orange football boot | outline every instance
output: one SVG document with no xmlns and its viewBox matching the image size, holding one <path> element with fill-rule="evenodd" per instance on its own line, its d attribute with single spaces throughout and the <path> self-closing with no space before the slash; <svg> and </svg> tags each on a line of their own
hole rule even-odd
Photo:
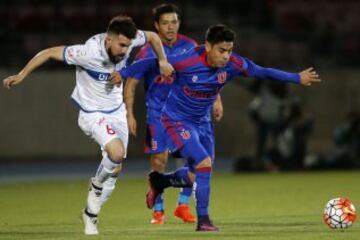
<svg viewBox="0 0 360 240">
<path fill-rule="evenodd" d="M 165 216 L 163 211 L 154 211 L 153 214 L 153 218 L 151 220 L 151 224 L 157 224 L 161 225 L 165 223 Z"/>
<path fill-rule="evenodd" d="M 181 204 L 179 205 L 178 205 L 174 212 L 174 216 L 179 218 L 183 220 L 186 223 L 195 223 L 196 221 L 195 217 L 191 214 L 189 206 L 186 204 Z"/>
</svg>

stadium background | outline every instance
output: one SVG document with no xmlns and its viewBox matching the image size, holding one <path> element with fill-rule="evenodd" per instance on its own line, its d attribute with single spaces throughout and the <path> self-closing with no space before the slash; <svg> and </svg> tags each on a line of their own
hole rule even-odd
<svg viewBox="0 0 360 240">
<path fill-rule="evenodd" d="M 343 122 L 349 110 L 360 110 L 360 16 L 360 1 L 349 1 L 266 0 L 257 0 L 187 1 L 174 1 L 182 10 L 182 23 L 180 31 L 202 43 L 206 28 L 212 23 L 225 23 L 236 31 L 237 39 L 235 45 L 236 51 L 262 65 L 285 69 L 291 71 L 298 71 L 313 65 L 320 74 L 323 82 L 307 89 L 290 85 L 290 94 L 301 96 L 303 107 L 314 116 L 314 129 L 309 141 L 309 154 L 320 154 L 332 152 L 334 146 L 332 136 L 334 128 Z M 51 62 L 37 70 L 20 86 L 10 91 L 0 89 L 0 107 L 1 111 L 0 126 L 0 163 L 3 169 L 10 163 L 57 162 L 89 161 L 98 162 L 100 153 L 97 145 L 88 139 L 77 126 L 77 111 L 68 100 L 75 83 L 74 67 L 65 66 L 61 63 Z M 57 45 L 82 43 L 92 35 L 104 31 L 110 18 L 115 15 L 124 14 L 132 16 L 140 29 L 154 30 L 151 12 L 151 8 L 162 1 L 145 1 L 91 0 L 81 1 L 9 0 L 0 2 L 0 36 L 1 42 L 0 79 L 19 71 L 32 56 L 42 49 Z M 246 79 L 237 79 L 224 89 L 222 96 L 225 112 L 224 120 L 216 124 L 216 157 L 231 164 L 240 156 L 254 155 L 256 138 L 254 125 L 248 115 L 248 107 L 253 96 L 239 82 L 251 81 Z M 144 98 L 139 89 L 136 112 L 140 122 L 139 137 L 130 139 L 128 159 L 142 160 L 146 158 L 143 153 L 143 144 Z"/>
<path fill-rule="evenodd" d="M 237 79 L 228 85 L 222 93 L 225 115 L 223 121 L 216 124 L 216 150 L 217 156 L 212 183 L 210 212 L 215 224 L 222 230 L 215 234 L 198 234 L 192 224 L 183 224 L 171 216 L 178 196 L 177 188 L 166 192 L 166 211 L 167 223 L 162 226 L 149 225 L 151 211 L 145 208 L 144 195 L 147 190 L 146 175 L 150 166 L 143 153 L 143 124 L 139 123 L 140 128 L 138 138 L 130 138 L 128 157 L 114 193 L 101 214 L 99 239 L 152 239 L 156 240 L 181 239 L 250 239 L 255 240 L 286 239 L 359 239 L 360 226 L 358 222 L 350 229 L 338 231 L 328 229 L 322 221 L 323 208 L 329 199 L 344 196 L 352 200 L 356 207 L 360 207 L 359 170 L 312 171 L 270 174 L 266 172 L 231 174 L 235 162 L 240 158 L 255 155 L 256 135 L 254 124 L 249 116 L 249 104 L 255 97 L 244 86 L 254 81 L 249 79 Z M 0 239 L 88 239 L 82 232 L 83 228 L 77 217 L 85 202 L 89 177 L 93 175 L 100 158 L 98 146 L 82 133 L 77 124 L 77 111 L 72 105 L 69 98 L 75 83 L 75 68 L 54 62 L 50 62 L 36 71 L 21 85 L 10 91 L 0 87 Z M 302 100 L 301 106 L 314 118 L 314 127 L 308 143 L 308 155 L 331 155 L 335 150 L 333 134 L 335 128 L 344 124 L 348 111 L 360 111 L 360 2 L 355 0 L 338 1 L 332 0 L 247 0 L 197 1 L 183 0 L 174 2 L 183 10 L 181 32 L 202 43 L 205 30 L 211 23 L 225 23 L 237 32 L 236 51 L 260 64 L 293 71 L 298 71 L 313 65 L 321 75 L 323 82 L 307 89 L 291 85 L 289 96 L 299 96 Z M 153 30 L 151 8 L 164 1 L 80 0 L 2 0 L 0 4 L 0 79 L 18 72 L 29 59 L 40 50 L 54 45 L 82 43 L 96 33 L 103 32 L 112 16 L 120 14 L 127 14 L 133 17 L 140 29 Z M 143 123 L 145 114 L 143 91 L 139 89 L 136 114 Z M 169 170 L 175 167 L 174 161 L 170 161 Z M 189 203 L 194 213 L 194 200 Z M 341 161 L 337 168 L 344 168 Z"/>
</svg>

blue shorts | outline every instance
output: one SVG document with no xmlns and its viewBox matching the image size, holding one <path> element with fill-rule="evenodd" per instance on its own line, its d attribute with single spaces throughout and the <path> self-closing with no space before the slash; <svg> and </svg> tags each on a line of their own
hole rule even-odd
<svg viewBox="0 0 360 240">
<path fill-rule="evenodd" d="M 168 137 L 166 131 L 160 121 L 160 119 L 148 119 L 147 121 L 146 128 L 146 132 L 145 145 L 144 152 L 147 154 L 156 154 L 161 153 L 169 150 L 167 143 L 168 143 L 167 139 Z"/>
<path fill-rule="evenodd" d="M 198 128 L 199 131 L 200 141 L 207 151 L 212 159 L 213 161 L 215 158 L 215 139 L 213 123 L 211 122 L 202 122 Z"/>
<path fill-rule="evenodd" d="M 168 140 L 168 145 L 171 149 L 175 150 L 179 150 L 183 157 L 188 159 L 190 166 L 195 166 L 199 163 L 205 159 L 209 157 L 213 160 L 214 154 L 214 135 L 212 123 L 207 122 L 199 125 L 190 122 L 178 121 L 173 121 L 163 114 L 161 121 L 169 137 Z"/>
</svg>

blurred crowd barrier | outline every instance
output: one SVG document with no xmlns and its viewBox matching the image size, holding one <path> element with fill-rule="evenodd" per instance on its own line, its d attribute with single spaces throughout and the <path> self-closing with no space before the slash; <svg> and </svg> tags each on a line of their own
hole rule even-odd
<svg viewBox="0 0 360 240">
<path fill-rule="evenodd" d="M 99 152 L 97 145 L 84 135 L 77 125 L 77 111 L 70 101 L 70 96 L 75 83 L 75 71 L 73 67 L 64 66 L 63 70 L 43 71 L 46 67 L 34 73 L 22 84 L 9 91 L 0 88 L 0 107 L 1 111 L 0 126 L 0 160 L 9 157 L 58 156 L 62 157 L 71 156 L 96 156 Z M 347 114 L 351 109 L 360 110 L 360 70 L 333 70 L 319 69 L 323 82 L 310 88 L 305 88 L 294 85 L 289 85 L 289 94 L 298 96 L 302 98 L 301 106 L 312 115 L 313 123 L 313 129 L 308 144 L 308 152 L 313 153 L 319 153 L 331 151 L 334 147 L 333 138 L 333 131 L 346 120 Z M 254 155 L 256 151 L 256 130 L 253 122 L 249 115 L 249 105 L 255 96 L 239 83 L 253 81 L 248 79 L 235 79 L 235 80 L 223 89 L 222 96 L 225 112 L 224 119 L 219 123 L 215 123 L 216 141 L 216 157 L 221 158 L 235 158 L 242 155 Z M 139 120 L 139 133 L 137 138 L 130 138 L 128 158 L 143 158 L 144 134 L 144 120 L 145 114 L 143 89 L 139 88 L 136 103 L 136 114 Z M 1 70 L 0 79 L 15 72 L 15 70 Z"/>
</svg>

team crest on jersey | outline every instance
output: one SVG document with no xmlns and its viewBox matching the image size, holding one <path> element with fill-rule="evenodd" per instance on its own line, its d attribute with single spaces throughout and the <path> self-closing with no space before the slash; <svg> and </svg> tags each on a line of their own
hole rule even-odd
<svg viewBox="0 0 360 240">
<path fill-rule="evenodd" d="M 217 75 L 217 79 L 220 84 L 226 83 L 225 82 L 227 78 L 227 72 L 225 71 L 226 72 L 222 72 Z"/>
<path fill-rule="evenodd" d="M 158 146 L 157 141 L 156 141 L 152 139 L 151 142 L 151 146 L 152 150 L 157 150 Z"/>
<path fill-rule="evenodd" d="M 198 80 L 198 76 L 197 75 L 193 75 L 192 79 L 192 83 L 193 81 L 194 83 Z"/>
<path fill-rule="evenodd" d="M 180 132 L 181 137 L 185 140 L 188 140 L 191 136 L 190 131 L 188 130 L 182 129 L 181 134 Z"/>
</svg>

